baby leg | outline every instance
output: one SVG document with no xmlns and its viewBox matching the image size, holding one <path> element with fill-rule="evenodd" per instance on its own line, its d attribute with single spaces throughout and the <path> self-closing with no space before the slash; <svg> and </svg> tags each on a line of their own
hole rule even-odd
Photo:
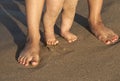
<svg viewBox="0 0 120 81">
<path fill-rule="evenodd" d="M 30 63 L 34 66 L 38 65 L 40 59 L 39 55 L 40 51 L 40 47 L 39 45 L 40 41 L 39 26 L 41 15 L 44 2 L 44 0 L 26 0 L 26 8 L 27 18 L 28 30 L 27 41 L 25 46 L 18 59 L 18 62 L 23 65 L 28 66 Z"/>
<path fill-rule="evenodd" d="M 64 2 L 63 9 L 62 18 L 61 31 L 61 36 L 62 36 L 70 43 L 75 41 L 76 39 L 77 41 L 77 36 L 70 32 L 70 29 L 72 25 L 74 18 L 77 4 L 78 0 L 65 0 Z"/>
<path fill-rule="evenodd" d="M 101 18 L 101 7 L 102 9 L 103 0 L 88 0 L 89 8 L 89 21 L 91 29 L 91 30 L 96 37 L 103 42 L 108 45 L 109 44 L 115 43 L 118 39 L 119 38 L 117 34 L 116 34 L 110 29 L 105 26 L 104 25 Z"/>
<path fill-rule="evenodd" d="M 55 37 L 54 30 L 54 26 L 57 18 L 62 9 L 63 4 L 64 0 L 46 0 L 46 11 L 44 15 L 44 24 L 45 32 L 46 44 L 49 45 L 55 45 L 59 43 L 59 42 Z"/>
</svg>

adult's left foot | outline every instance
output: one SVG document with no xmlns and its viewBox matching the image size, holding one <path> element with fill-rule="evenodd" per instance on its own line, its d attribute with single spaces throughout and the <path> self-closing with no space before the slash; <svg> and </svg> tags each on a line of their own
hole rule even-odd
<svg viewBox="0 0 120 81">
<path fill-rule="evenodd" d="M 39 56 L 40 50 L 40 49 L 39 45 L 26 44 L 26 45 L 22 52 L 21 52 L 19 57 L 18 60 L 19 63 L 25 66 L 30 66 L 30 64 L 34 67 L 38 65 L 40 60 L 40 54 Z"/>
</svg>

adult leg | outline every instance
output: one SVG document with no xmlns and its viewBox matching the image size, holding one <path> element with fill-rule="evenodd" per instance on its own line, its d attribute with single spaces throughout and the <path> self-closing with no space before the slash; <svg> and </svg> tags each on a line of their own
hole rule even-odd
<svg viewBox="0 0 120 81">
<path fill-rule="evenodd" d="M 71 27 L 74 19 L 76 8 L 78 0 L 65 0 L 63 7 L 62 20 L 61 31 L 61 35 L 70 43 L 75 41 L 76 39 L 77 41 L 77 36 L 70 32 Z"/>
<path fill-rule="evenodd" d="M 27 20 L 28 28 L 27 41 L 25 47 L 21 53 L 18 59 L 18 62 L 23 65 L 28 66 L 30 63 L 34 66 L 38 65 L 40 59 L 39 55 L 40 51 L 40 45 L 39 47 L 40 40 L 39 25 L 41 17 L 43 7 L 44 1 L 45 0 L 26 0 L 26 8 Z"/>
<path fill-rule="evenodd" d="M 117 34 L 116 34 L 110 29 L 104 26 L 104 25 L 101 18 L 101 10 L 103 2 L 103 0 L 88 0 L 89 8 L 89 21 L 91 29 L 91 30 L 96 37 L 103 42 L 108 45 L 111 44 L 115 43 L 118 39 L 119 38 Z"/>
<path fill-rule="evenodd" d="M 46 0 L 46 11 L 44 15 L 44 24 L 45 32 L 46 44 L 49 45 L 55 45 L 59 43 L 59 42 L 55 37 L 54 30 L 54 26 L 57 18 L 62 9 L 63 4 L 64 0 Z"/>
</svg>

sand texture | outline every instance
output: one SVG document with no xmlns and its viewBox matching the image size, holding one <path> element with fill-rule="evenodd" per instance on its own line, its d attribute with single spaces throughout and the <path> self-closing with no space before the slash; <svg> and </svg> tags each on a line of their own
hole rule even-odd
<svg viewBox="0 0 120 81">
<path fill-rule="evenodd" d="M 87 0 L 79 0 L 76 13 L 74 22 L 71 31 L 77 35 L 78 39 L 75 43 L 69 44 L 61 37 L 59 35 L 59 30 L 61 18 L 59 17 L 56 24 L 55 28 L 56 36 L 59 39 L 60 43 L 58 46 L 53 47 L 49 47 L 49 48 L 45 46 L 43 37 L 43 26 L 41 23 L 41 33 L 42 37 L 41 44 L 41 55 L 42 59 L 41 62 L 38 67 L 37 67 L 33 69 L 29 68 L 25 68 L 22 66 L 18 64 L 16 59 L 23 48 L 25 42 L 27 30 L 25 11 L 25 5 L 24 0 L 0 0 L 0 65 L 0 81 L 120 81 L 120 45 L 119 41 L 118 43 L 114 45 L 108 46 L 105 45 L 94 37 L 90 32 L 88 28 L 87 16 L 88 14 Z M 104 0 L 104 6 L 103 4 L 102 14 L 103 20 L 106 26 L 110 27 L 113 30 L 119 35 L 120 35 L 120 0 Z"/>
</svg>

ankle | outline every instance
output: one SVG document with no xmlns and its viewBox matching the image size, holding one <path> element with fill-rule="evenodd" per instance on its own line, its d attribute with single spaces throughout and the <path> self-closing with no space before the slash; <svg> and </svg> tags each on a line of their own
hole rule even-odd
<svg viewBox="0 0 120 81">
<path fill-rule="evenodd" d="M 26 40 L 27 44 L 31 44 L 36 45 L 40 43 L 40 35 L 36 36 L 28 36 Z"/>
<path fill-rule="evenodd" d="M 70 31 L 68 30 L 63 30 L 62 29 L 61 34 L 64 34 Z"/>
<path fill-rule="evenodd" d="M 96 20 L 88 19 L 89 25 L 92 26 L 97 26 L 103 24 L 102 20 Z"/>
<path fill-rule="evenodd" d="M 102 23 L 102 19 L 101 16 L 96 16 L 98 17 L 89 17 L 88 20 L 89 24 L 94 25 L 98 25 Z"/>
</svg>

